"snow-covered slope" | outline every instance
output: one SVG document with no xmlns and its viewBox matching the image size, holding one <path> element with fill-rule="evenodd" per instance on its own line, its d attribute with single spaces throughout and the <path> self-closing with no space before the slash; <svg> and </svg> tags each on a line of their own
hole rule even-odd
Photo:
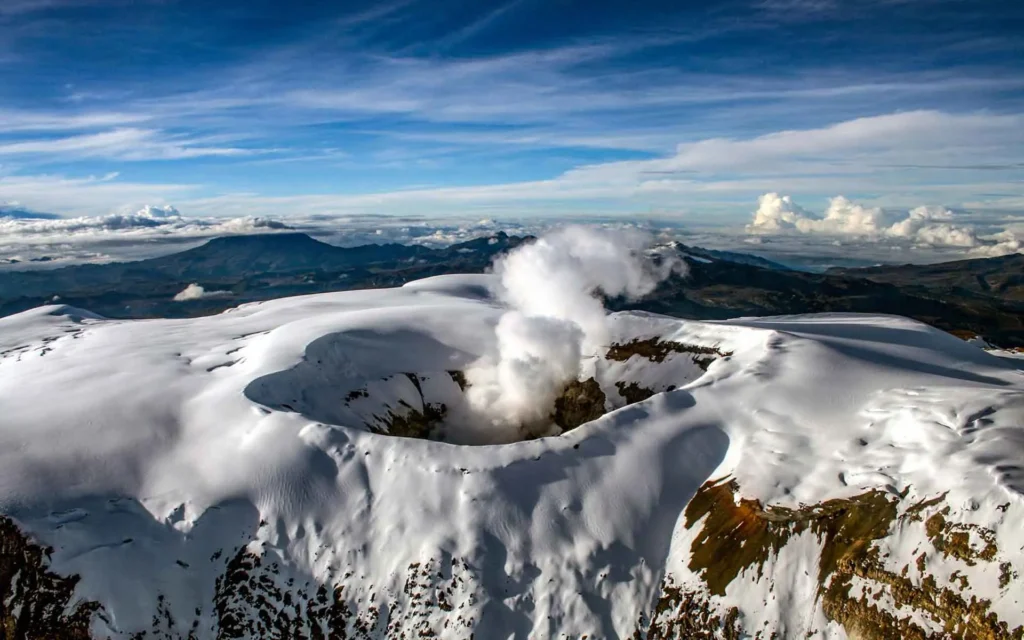
<svg viewBox="0 0 1024 640">
<path fill-rule="evenodd" d="M 494 326 L 502 312 L 491 276 L 443 276 L 395 289 L 325 294 L 246 305 L 211 318 L 111 321 L 71 307 L 47 306 L 0 320 L 0 540 L 21 576 L 0 573 L 0 623 L 29 618 L 37 631 L 59 626 L 97 637 L 226 637 L 501 638 L 900 637 L 1022 637 L 1024 628 L 1024 370 L 942 332 L 898 317 L 823 315 L 703 323 L 637 313 L 613 314 L 608 355 L 587 360 L 574 406 L 592 420 L 559 436 L 513 442 L 472 421 L 461 372 L 494 347 Z"/>
</svg>

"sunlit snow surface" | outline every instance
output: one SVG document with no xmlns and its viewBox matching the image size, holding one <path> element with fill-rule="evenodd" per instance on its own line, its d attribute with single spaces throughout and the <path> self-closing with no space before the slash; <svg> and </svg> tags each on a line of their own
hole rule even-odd
<svg viewBox="0 0 1024 640">
<path fill-rule="evenodd" d="M 667 362 L 593 362 L 587 366 L 630 368 L 633 379 L 681 387 L 616 411 L 560 437 L 501 445 L 470 447 L 372 434 L 344 405 L 345 392 L 396 374 L 458 370 L 493 348 L 493 325 L 501 313 L 488 276 L 443 276 L 392 289 L 325 294 L 250 304 L 210 318 L 110 321 L 77 309 L 52 305 L 0 320 L 0 510 L 53 550 L 53 570 L 82 577 L 77 594 L 104 604 L 110 623 L 96 623 L 96 634 L 118 634 L 148 628 L 160 593 L 177 619 L 187 620 L 201 609 L 200 634 L 209 629 L 214 580 L 224 567 L 210 556 L 246 544 L 274 555 L 286 576 L 316 583 L 359 582 L 352 599 L 401 594 L 408 566 L 444 556 L 467 559 L 477 578 L 467 611 L 480 637 L 631 636 L 640 615 L 650 608 L 667 570 L 681 584 L 697 579 L 687 569 L 690 534 L 680 523 L 686 503 L 706 480 L 733 475 L 745 497 L 793 507 L 879 488 L 925 498 L 945 492 L 959 519 L 993 528 L 1007 557 L 1024 567 L 1024 367 L 906 318 L 836 314 L 701 323 L 633 312 L 612 316 L 615 341 L 654 337 L 716 347 L 733 355 L 717 360 L 700 379 L 674 379 L 681 369 Z M 842 629 L 822 619 L 804 569 L 817 544 L 808 537 L 792 541 L 773 562 L 773 570 L 792 581 L 790 600 L 768 604 L 765 583 L 751 579 L 731 590 L 722 601 L 799 629 L 843 637 Z M 1019 594 L 1003 590 L 979 567 L 970 577 L 975 589 L 1011 627 L 1024 623 Z M 914 540 L 907 538 L 905 556 L 891 559 L 894 567 L 913 562 Z"/>
</svg>

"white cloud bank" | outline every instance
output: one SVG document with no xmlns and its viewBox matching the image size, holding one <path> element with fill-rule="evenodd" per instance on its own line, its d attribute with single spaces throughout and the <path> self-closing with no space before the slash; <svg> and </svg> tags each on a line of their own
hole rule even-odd
<svg viewBox="0 0 1024 640">
<path fill-rule="evenodd" d="M 136 211 L 96 216 L 61 217 L 40 214 L 14 205 L 0 206 L 0 256 L 1 264 L 41 267 L 80 262 L 98 262 L 147 258 L 180 248 L 182 244 L 227 235 L 275 232 L 292 229 L 288 224 L 266 217 L 242 216 L 231 218 L 200 218 L 183 216 L 173 205 L 145 206 Z"/>
<path fill-rule="evenodd" d="M 840 238 L 851 237 L 867 241 L 889 240 L 899 242 L 906 242 L 919 247 L 947 247 L 965 249 L 971 256 L 988 257 L 1022 252 L 1022 242 L 1011 232 L 1006 230 L 988 235 L 981 234 L 971 225 L 956 222 L 957 215 L 946 207 L 920 206 L 905 213 L 894 213 L 878 207 L 867 206 L 853 202 L 842 196 L 832 198 L 823 216 L 818 217 L 796 204 L 791 197 L 772 192 L 760 196 L 752 222 L 745 227 L 749 234 L 818 234 Z"/>
<path fill-rule="evenodd" d="M 0 241 L 19 239 L 26 242 L 38 242 L 65 241 L 84 236 L 100 237 L 138 235 L 139 239 L 173 235 L 180 237 L 201 237 L 289 229 L 284 223 L 267 218 L 250 216 L 222 219 L 185 217 L 174 207 L 169 205 L 157 206 L 148 205 L 133 213 L 117 213 L 101 216 L 85 216 L 69 218 L 32 218 L 0 215 Z"/>
<path fill-rule="evenodd" d="M 144 259 L 183 249 L 188 246 L 214 237 L 282 232 L 300 232 L 310 234 L 327 243 L 342 246 L 395 243 L 441 247 L 500 232 L 522 236 L 543 233 L 557 223 L 549 219 L 511 220 L 498 221 L 488 218 L 445 217 L 432 219 L 418 216 L 349 215 L 291 215 L 286 222 L 262 216 L 242 215 L 235 217 L 189 217 L 170 205 L 147 205 L 136 211 L 96 216 L 61 217 L 31 210 L 14 203 L 0 204 L 0 265 L 21 265 L 15 268 L 40 268 L 73 263 Z M 605 226 L 618 228 L 637 226 L 625 221 L 604 221 Z"/>
</svg>

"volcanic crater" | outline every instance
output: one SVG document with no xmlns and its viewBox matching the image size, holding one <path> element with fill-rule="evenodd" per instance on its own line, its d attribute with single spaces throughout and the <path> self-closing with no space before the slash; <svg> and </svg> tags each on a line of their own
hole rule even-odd
<svg viewBox="0 0 1024 640">
<path fill-rule="evenodd" d="M 275 411 L 295 412 L 315 422 L 367 431 L 384 436 L 422 439 L 469 446 L 503 444 L 562 435 L 617 409 L 681 387 L 699 379 L 715 360 L 733 355 L 716 347 L 650 338 L 635 338 L 611 343 L 603 354 L 586 358 L 581 364 L 581 375 L 562 386 L 545 420 L 520 425 L 513 431 L 495 429 L 468 404 L 466 391 L 470 384 L 466 371 L 476 358 L 425 335 L 412 332 L 382 333 L 358 331 L 328 335 L 308 345 L 303 359 L 293 367 L 256 379 L 244 391 L 249 400 Z M 380 342 L 390 344 L 389 353 L 401 353 L 394 344 L 415 341 L 420 366 L 426 351 L 437 369 L 404 368 L 401 354 L 380 365 L 379 375 L 366 375 L 355 364 L 365 350 Z M 641 371 L 670 366 L 674 369 L 673 384 L 646 384 Z"/>
</svg>

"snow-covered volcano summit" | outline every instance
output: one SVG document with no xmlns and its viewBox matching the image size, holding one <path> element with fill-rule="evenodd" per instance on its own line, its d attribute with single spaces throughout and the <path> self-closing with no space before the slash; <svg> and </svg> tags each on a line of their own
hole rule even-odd
<svg viewBox="0 0 1024 640">
<path fill-rule="evenodd" d="M 1022 637 L 1024 629 L 1024 377 L 1017 366 L 924 325 L 896 317 L 825 315 L 703 323 L 630 312 L 611 315 L 605 355 L 587 358 L 577 380 L 559 395 L 548 431 L 493 432 L 468 406 L 464 371 L 495 348 L 495 328 L 506 309 L 495 299 L 493 276 L 444 276 L 393 289 L 317 295 L 246 305 L 217 316 L 183 320 L 109 321 L 69 307 L 47 307 L 0 319 L 0 629 L 23 629 L 29 637 L 376 638 Z"/>
</svg>

